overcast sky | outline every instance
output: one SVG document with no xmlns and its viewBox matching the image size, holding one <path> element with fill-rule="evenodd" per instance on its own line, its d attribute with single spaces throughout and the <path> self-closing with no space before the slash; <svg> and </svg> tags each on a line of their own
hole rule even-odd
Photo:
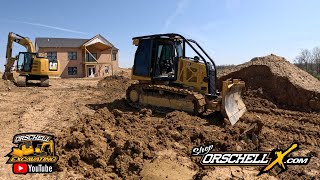
<svg viewBox="0 0 320 180">
<path fill-rule="evenodd" d="M 131 37 L 166 32 L 175 32 L 196 40 L 202 45 L 218 64 L 238 64 L 247 61 L 256 56 L 261 56 L 273 53 L 293 60 L 302 48 L 312 48 L 320 45 L 320 10 L 320 1 L 314 0 L 266 0 L 262 1 L 252 0 L 163 0 L 156 1 L 146 0 L 127 1 L 123 0 L 112 1 L 104 0 L 92 0 L 88 1 L 74 0 L 57 0 L 53 1 L 35 0 L 22 1 L 12 0 L 8 1 L 1 1 L 0 10 L 0 69 L 3 69 L 8 32 L 14 32 L 30 38 L 34 41 L 35 37 L 55 37 L 90 38 L 98 34 L 102 35 L 120 49 L 119 54 L 120 67 L 128 67 L 132 65 L 135 48 L 132 44 Z M 24 49 L 16 45 L 15 53 Z"/>
</svg>

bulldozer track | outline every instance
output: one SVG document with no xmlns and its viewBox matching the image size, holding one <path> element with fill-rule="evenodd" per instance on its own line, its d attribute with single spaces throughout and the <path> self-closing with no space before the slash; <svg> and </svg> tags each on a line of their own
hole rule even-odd
<svg viewBox="0 0 320 180">
<path fill-rule="evenodd" d="M 140 93 L 147 93 L 150 91 L 160 91 L 164 94 L 161 94 L 168 97 L 166 98 L 177 98 L 181 99 L 182 97 L 183 96 L 187 98 L 191 98 L 193 101 L 194 106 L 194 110 L 193 112 L 195 115 L 203 113 L 206 109 L 206 103 L 204 95 L 200 93 L 196 92 L 186 89 L 164 85 L 139 84 L 132 84 L 132 85 L 128 87 L 126 94 L 126 98 L 128 102 L 132 107 L 139 108 L 145 107 L 145 105 L 138 103 L 131 102 L 129 96 L 129 92 L 134 89 L 138 91 Z M 164 107 L 148 105 L 154 108 L 156 112 L 162 113 L 166 113 L 171 110 L 172 112 L 172 109 Z"/>
</svg>

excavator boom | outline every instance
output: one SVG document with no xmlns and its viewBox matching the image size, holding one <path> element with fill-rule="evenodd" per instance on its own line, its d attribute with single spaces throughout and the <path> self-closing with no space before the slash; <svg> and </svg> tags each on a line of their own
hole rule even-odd
<svg viewBox="0 0 320 180">
<path fill-rule="evenodd" d="M 11 31 L 8 35 L 8 40 L 7 45 L 6 56 L 7 62 L 5 66 L 5 72 L 11 72 L 11 68 L 12 68 L 16 59 L 15 57 L 12 57 L 12 52 L 13 44 L 14 42 L 19 44 L 23 46 L 27 49 L 27 52 L 34 53 L 35 53 L 35 48 L 31 40 L 27 38 L 20 35 L 16 34 L 12 32 Z"/>
</svg>

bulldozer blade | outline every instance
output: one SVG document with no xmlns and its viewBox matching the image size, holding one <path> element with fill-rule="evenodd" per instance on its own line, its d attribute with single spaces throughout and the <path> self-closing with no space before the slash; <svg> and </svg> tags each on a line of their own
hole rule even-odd
<svg viewBox="0 0 320 180">
<path fill-rule="evenodd" d="M 241 93 L 243 88 L 244 88 L 244 83 L 232 83 L 228 85 L 222 100 L 222 112 L 226 118 L 227 116 L 230 122 L 232 126 L 233 125 L 234 125 L 246 111 L 246 107 L 241 97 Z"/>
</svg>

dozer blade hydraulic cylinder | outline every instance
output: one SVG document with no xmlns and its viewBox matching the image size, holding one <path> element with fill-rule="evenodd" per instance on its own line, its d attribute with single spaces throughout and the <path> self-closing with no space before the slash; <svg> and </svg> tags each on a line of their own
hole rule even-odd
<svg viewBox="0 0 320 180">
<path fill-rule="evenodd" d="M 244 87 L 245 87 L 245 83 L 244 82 L 239 80 L 240 79 L 233 79 L 233 81 L 229 80 L 223 81 L 222 92 L 221 91 L 222 99 L 222 104 L 221 111 L 225 117 L 228 117 L 229 121 L 233 126 L 246 111 L 246 107 L 241 97 L 241 93 Z"/>
</svg>

